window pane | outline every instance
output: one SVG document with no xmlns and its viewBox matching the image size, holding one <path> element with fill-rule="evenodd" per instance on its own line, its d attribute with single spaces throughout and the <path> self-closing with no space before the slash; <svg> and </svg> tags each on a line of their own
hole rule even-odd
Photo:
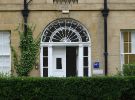
<svg viewBox="0 0 135 100">
<path fill-rule="evenodd" d="M 61 28 L 60 27 L 60 26 L 56 21 L 54 24 L 55 29 Z"/>
<path fill-rule="evenodd" d="M 88 57 L 84 57 L 84 62 L 83 60 L 84 65 L 83 63 L 84 66 L 88 66 Z"/>
<path fill-rule="evenodd" d="M 124 38 L 124 42 L 128 42 L 128 32 L 124 32 L 123 34 Z"/>
<path fill-rule="evenodd" d="M 135 63 L 135 54 L 125 54 L 124 59 L 125 57 L 125 64 L 134 63 Z"/>
<path fill-rule="evenodd" d="M 51 37 L 46 37 L 45 41 L 42 42 L 49 42 L 50 38 Z"/>
<path fill-rule="evenodd" d="M 0 65 L 0 74 L 1 72 L 4 76 L 4 73 L 6 75 L 10 75 L 11 71 L 11 68 L 6 66 L 1 67 Z"/>
<path fill-rule="evenodd" d="M 87 37 L 82 37 L 82 42 L 87 42 Z"/>
<path fill-rule="evenodd" d="M 48 67 L 48 57 L 44 57 L 43 60 L 43 67 Z"/>
<path fill-rule="evenodd" d="M 50 37 L 52 33 L 49 31 L 47 29 L 45 33 L 47 37 Z"/>
<path fill-rule="evenodd" d="M 11 66 L 10 57 L 11 53 L 10 55 L 10 33 L 8 32 L 0 32 L 0 73 L 7 74 L 9 74 L 11 70 Z"/>
<path fill-rule="evenodd" d="M 62 58 L 56 58 L 56 69 L 62 69 Z"/>
<path fill-rule="evenodd" d="M 48 68 L 43 68 L 43 77 L 48 77 Z"/>
<path fill-rule="evenodd" d="M 129 57 L 129 63 L 135 63 L 135 54 L 130 54 Z"/>
<path fill-rule="evenodd" d="M 131 32 L 129 32 L 128 35 L 128 42 L 131 42 Z"/>
<path fill-rule="evenodd" d="M 10 55 L 10 33 L 8 32 L 0 32 L 0 55 Z"/>
<path fill-rule="evenodd" d="M 131 43 L 124 43 L 124 53 L 131 53 Z"/>
<path fill-rule="evenodd" d="M 5 66 L 10 67 L 10 56 L 0 56 L 0 66 L 3 66 L 1 67 Z"/>
<path fill-rule="evenodd" d="M 131 53 L 131 43 L 128 44 L 128 49 L 129 49 L 128 53 Z"/>
<path fill-rule="evenodd" d="M 88 76 L 88 67 L 84 67 L 84 76 Z"/>
<path fill-rule="evenodd" d="M 10 55 L 10 46 L 8 45 L 0 45 L 0 55 Z"/>
<path fill-rule="evenodd" d="M 125 64 L 128 64 L 129 60 L 129 55 L 127 54 L 124 55 L 124 60 Z"/>
<path fill-rule="evenodd" d="M 65 27 L 65 22 L 66 21 L 62 20 L 60 22 L 61 27 Z"/>
<path fill-rule="evenodd" d="M 88 47 L 84 47 L 83 55 L 86 56 L 88 56 Z"/>
<path fill-rule="evenodd" d="M 128 43 L 124 43 L 124 53 L 128 53 Z"/>
<path fill-rule="evenodd" d="M 50 26 L 49 28 L 51 32 L 54 32 L 56 30 L 54 26 Z"/>
<path fill-rule="evenodd" d="M 11 69 L 10 66 L 10 56 L 0 56 L 0 73 L 7 74 L 9 74 Z"/>
<path fill-rule="evenodd" d="M 44 47 L 43 50 L 43 56 L 48 56 L 48 47 Z"/>
</svg>

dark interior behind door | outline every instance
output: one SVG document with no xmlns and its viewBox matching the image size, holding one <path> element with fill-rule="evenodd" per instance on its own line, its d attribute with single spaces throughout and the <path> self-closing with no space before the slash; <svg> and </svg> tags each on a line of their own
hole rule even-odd
<svg viewBox="0 0 135 100">
<path fill-rule="evenodd" d="M 76 70 L 77 70 L 76 67 L 76 47 L 66 47 L 66 76 L 68 77 L 72 76 L 76 76 L 77 75 Z"/>
</svg>

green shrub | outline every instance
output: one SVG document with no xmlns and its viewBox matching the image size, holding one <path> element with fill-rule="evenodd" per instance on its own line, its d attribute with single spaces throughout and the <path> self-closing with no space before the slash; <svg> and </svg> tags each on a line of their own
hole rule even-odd
<svg viewBox="0 0 135 100">
<path fill-rule="evenodd" d="M 135 76 L 135 64 L 124 64 L 123 67 L 123 75 L 126 76 Z"/>
<path fill-rule="evenodd" d="M 135 77 L 101 77 L 97 78 L 1 78 L 0 81 L 0 100 L 135 100 Z"/>
<path fill-rule="evenodd" d="M 40 39 L 39 37 L 35 39 L 34 40 L 33 35 L 34 27 L 31 27 L 27 25 L 27 33 L 23 33 L 25 32 L 18 30 L 20 29 L 17 29 L 20 37 L 20 46 L 19 44 L 20 55 L 17 55 L 16 51 L 12 46 L 13 63 L 14 61 L 13 65 L 16 70 L 16 71 L 19 77 L 20 76 L 28 76 L 30 72 L 33 68 L 36 63 L 37 58 L 39 53 Z"/>
</svg>

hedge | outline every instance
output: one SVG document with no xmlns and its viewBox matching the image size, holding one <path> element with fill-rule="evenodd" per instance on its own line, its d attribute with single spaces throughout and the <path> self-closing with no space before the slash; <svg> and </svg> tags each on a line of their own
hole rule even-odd
<svg viewBox="0 0 135 100">
<path fill-rule="evenodd" d="M 96 77 L 94 78 L 0 78 L 0 100 L 135 100 L 135 77 Z"/>
</svg>

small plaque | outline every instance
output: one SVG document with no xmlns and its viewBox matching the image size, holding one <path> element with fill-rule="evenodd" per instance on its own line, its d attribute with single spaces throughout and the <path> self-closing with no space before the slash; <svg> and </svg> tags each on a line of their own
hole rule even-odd
<svg viewBox="0 0 135 100">
<path fill-rule="evenodd" d="M 99 62 L 95 62 L 94 64 L 94 68 L 99 68 L 100 65 Z"/>
</svg>

